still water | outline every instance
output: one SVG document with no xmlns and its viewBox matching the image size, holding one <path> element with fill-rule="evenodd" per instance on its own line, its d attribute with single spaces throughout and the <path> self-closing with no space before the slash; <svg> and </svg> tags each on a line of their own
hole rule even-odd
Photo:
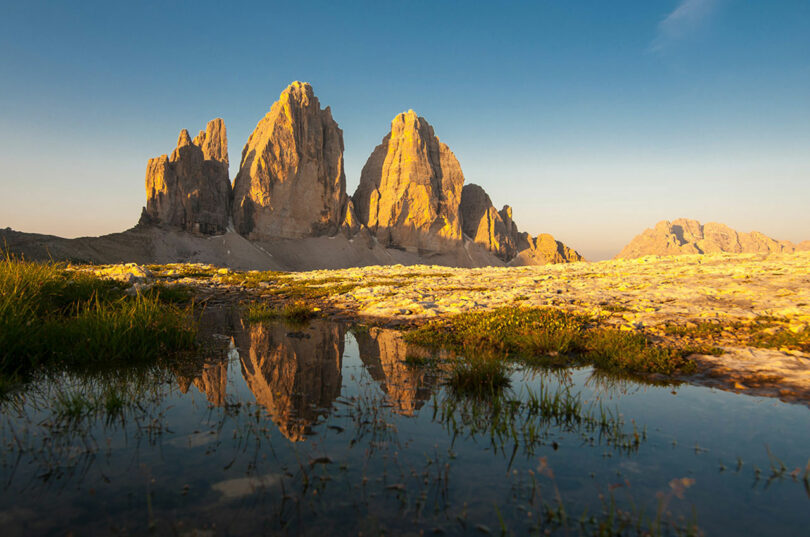
<svg viewBox="0 0 810 537">
<path fill-rule="evenodd" d="M 443 382 L 442 368 L 414 365 L 411 357 L 425 354 L 406 345 L 394 330 L 362 329 L 318 320 L 304 326 L 244 323 L 236 313 L 223 310 L 207 313 L 205 355 L 164 369 L 71 373 L 36 381 L 1 404 L 0 525 L 4 537 L 36 535 L 302 535 L 536 534 L 590 535 L 625 521 L 624 535 L 637 535 L 636 526 L 664 535 L 698 530 L 708 535 L 809 535 L 810 497 L 805 473 L 810 457 L 810 411 L 807 407 L 692 386 L 654 386 L 598 375 L 588 368 L 549 371 L 513 366 L 510 386 L 503 394 L 483 400 L 456 396 Z"/>
</svg>

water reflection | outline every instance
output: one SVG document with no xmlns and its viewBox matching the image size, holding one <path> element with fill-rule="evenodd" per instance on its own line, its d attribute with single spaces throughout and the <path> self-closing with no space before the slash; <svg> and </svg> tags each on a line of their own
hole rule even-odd
<svg viewBox="0 0 810 537">
<path fill-rule="evenodd" d="M 236 354 L 230 356 L 239 360 L 242 377 L 258 404 L 264 407 L 284 436 L 294 442 L 304 440 L 314 424 L 327 415 L 341 392 L 344 346 L 346 328 L 339 324 L 316 320 L 304 326 L 290 326 L 283 323 L 244 324 L 232 321 Z M 406 416 L 413 416 L 430 398 L 438 386 L 436 376 L 425 370 L 405 363 L 408 356 L 424 352 L 405 343 L 399 331 L 376 328 L 352 331 L 358 346 L 359 357 L 369 375 L 378 385 L 396 412 Z M 205 395 L 211 406 L 224 406 L 228 399 L 228 359 L 195 364 L 175 373 L 181 393 L 186 394 L 192 385 Z"/>
<path fill-rule="evenodd" d="M 198 373 L 191 377 L 187 376 L 180 372 L 176 374 L 176 380 L 181 393 L 186 394 L 192 384 L 202 393 L 206 396 L 207 400 L 213 405 L 219 407 L 224 406 L 226 402 L 226 396 L 228 377 L 227 378 L 228 363 L 225 361 L 220 361 L 216 363 L 204 363 L 200 364 L 201 369 Z"/>
<path fill-rule="evenodd" d="M 12 402 L 1 407 L 0 449 L 0 523 L 5 535 L 64 534 L 71 528 L 81 535 L 118 533 L 167 535 L 354 534 L 440 533 L 460 535 L 505 524 L 514 535 L 535 532 L 566 535 L 574 519 L 560 518 L 560 513 L 596 513 L 593 524 L 603 523 L 600 512 L 614 519 L 612 491 L 616 490 L 618 508 L 636 518 L 635 505 L 655 515 L 657 493 L 674 491 L 673 484 L 690 483 L 673 508 L 672 520 L 697 508 L 699 525 L 715 534 L 768 533 L 778 529 L 754 513 L 767 508 L 785 535 L 806 527 L 806 481 L 792 469 L 805 463 L 810 427 L 806 409 L 687 386 L 677 391 L 593 373 L 590 369 L 511 370 L 511 386 L 501 397 L 483 401 L 458 397 L 441 385 L 441 372 L 408 364 L 420 351 L 403 343 L 399 332 L 374 328 L 362 330 L 318 320 L 302 328 L 279 323 L 244 325 L 236 311 L 206 311 L 209 340 L 200 358 L 164 369 L 124 375 L 118 368 L 105 376 L 87 377 L 77 373 L 33 383 Z M 788 469 L 765 483 L 775 464 L 763 447 L 766 442 Z M 102 500 L 107 518 L 96 516 Z"/>
<path fill-rule="evenodd" d="M 237 337 L 237 346 L 240 351 L 241 371 L 245 381 L 258 403 L 266 409 L 282 433 L 293 442 L 303 440 L 311 427 L 319 418 L 326 415 L 334 402 L 340 394 L 342 382 L 342 362 L 344 347 L 344 328 L 337 324 L 314 321 L 304 329 L 292 330 L 284 324 L 256 324 L 248 327 Z"/>
<path fill-rule="evenodd" d="M 367 331 L 355 331 L 354 335 L 358 345 L 360 358 L 373 379 L 378 382 L 398 413 L 408 416 L 414 415 L 432 395 L 437 385 L 436 378 L 424 369 L 408 365 L 405 361 L 408 356 L 421 351 L 408 345 L 397 331 L 372 328 Z"/>
</svg>

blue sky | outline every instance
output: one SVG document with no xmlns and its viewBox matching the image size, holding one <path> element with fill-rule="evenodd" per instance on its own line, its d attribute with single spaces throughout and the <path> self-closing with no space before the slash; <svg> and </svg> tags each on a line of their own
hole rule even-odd
<svg viewBox="0 0 810 537">
<path fill-rule="evenodd" d="M 329 105 L 344 132 L 347 182 L 352 193 L 363 165 L 397 113 L 412 108 L 427 119 L 460 160 L 467 181 L 483 185 L 498 206 L 511 203 L 518 226 L 532 233 L 549 232 L 594 260 L 611 256 L 635 235 L 660 220 L 687 217 L 726 223 L 742 231 L 758 230 L 779 239 L 810 240 L 810 7 L 807 0 L 760 2 L 737 0 L 471 2 L 167 2 L 4 2 L 0 34 L 0 227 L 70 236 L 116 232 L 134 224 L 144 203 L 143 180 L 147 158 L 172 151 L 181 127 L 196 133 L 211 117 L 224 117 L 228 131 L 233 176 L 246 138 L 283 89 L 293 80 L 310 81 L 323 106 Z"/>
</svg>

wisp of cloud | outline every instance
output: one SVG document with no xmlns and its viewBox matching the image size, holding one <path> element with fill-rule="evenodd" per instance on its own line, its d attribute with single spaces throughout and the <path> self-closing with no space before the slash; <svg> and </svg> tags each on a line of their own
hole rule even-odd
<svg viewBox="0 0 810 537">
<path fill-rule="evenodd" d="M 652 52 L 661 52 L 673 43 L 687 37 L 700 27 L 717 6 L 719 0 L 681 0 L 677 7 L 671 12 L 659 23 L 656 36 L 649 47 Z"/>
</svg>

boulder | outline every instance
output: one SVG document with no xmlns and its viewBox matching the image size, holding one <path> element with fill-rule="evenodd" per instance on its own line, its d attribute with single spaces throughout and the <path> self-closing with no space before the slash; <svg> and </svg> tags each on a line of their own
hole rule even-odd
<svg viewBox="0 0 810 537">
<path fill-rule="evenodd" d="M 148 225 L 162 225 L 205 234 L 217 234 L 225 232 L 230 221 L 231 186 L 228 174 L 227 138 L 223 119 L 214 119 L 208 123 L 206 128 L 192 141 L 187 130 L 180 131 L 177 146 L 170 156 L 164 155 L 148 160 L 145 183 L 148 203 L 142 212 L 140 224 Z"/>
<path fill-rule="evenodd" d="M 234 182 L 234 223 L 238 232 L 251 239 L 280 238 L 295 238 L 335 234 L 341 226 L 347 199 L 343 158 L 344 143 L 342 131 L 332 117 L 329 107 L 322 109 L 309 83 L 294 82 L 284 90 L 264 118 L 260 120 L 243 149 L 239 171 Z"/>
<path fill-rule="evenodd" d="M 446 144 L 441 143 L 426 120 L 411 110 L 395 117 L 391 124 L 391 130 L 374 150 L 362 170 L 359 186 L 353 197 L 354 210 L 360 223 L 368 228 L 383 245 L 414 251 L 441 251 L 461 241 L 462 235 L 459 207 L 464 179 L 459 162 Z"/>
</svg>

